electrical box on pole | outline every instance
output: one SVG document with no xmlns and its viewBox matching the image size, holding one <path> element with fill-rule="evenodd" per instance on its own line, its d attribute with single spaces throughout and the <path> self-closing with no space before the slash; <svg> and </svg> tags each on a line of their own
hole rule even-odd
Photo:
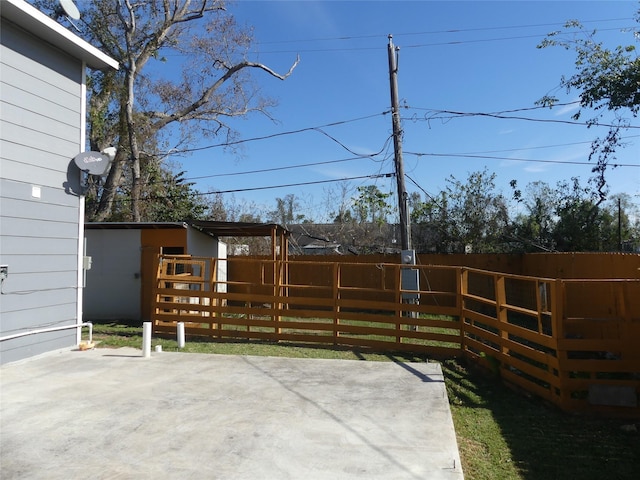
<svg viewBox="0 0 640 480">
<path fill-rule="evenodd" d="M 401 246 L 402 250 L 406 250 L 410 249 L 411 240 L 410 237 L 410 227 L 408 213 L 408 198 L 405 186 L 405 179 L 402 154 L 402 132 L 400 119 L 398 89 L 397 86 L 397 55 L 398 47 L 394 47 L 392 39 L 392 35 L 389 35 L 388 54 L 390 81 L 391 105 L 395 165 L 397 185 L 398 204 L 398 208 L 400 220 L 401 240 Z"/>
</svg>

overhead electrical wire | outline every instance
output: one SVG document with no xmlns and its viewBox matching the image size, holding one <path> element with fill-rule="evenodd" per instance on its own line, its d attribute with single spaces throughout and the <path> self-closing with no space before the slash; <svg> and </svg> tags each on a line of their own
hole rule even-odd
<svg viewBox="0 0 640 480">
<path fill-rule="evenodd" d="M 402 45 L 401 49 L 411 49 L 454 45 L 461 45 L 492 42 L 508 41 L 531 38 L 541 38 L 546 37 L 549 33 L 543 33 L 524 35 L 520 35 L 505 37 L 497 37 L 481 39 L 460 40 L 456 40 L 408 45 Z M 310 49 L 282 50 L 261 50 L 253 52 L 258 54 L 307 53 L 339 52 L 380 50 L 379 46 L 372 46 L 370 47 L 333 47 Z M 598 29 L 599 32 L 613 31 L 630 30 L 635 27 L 631 25 L 612 28 Z M 577 30 L 575 31 L 562 32 L 564 35 L 581 32 Z"/>
<path fill-rule="evenodd" d="M 459 33 L 483 31 L 547 27 L 552 27 L 554 26 L 561 27 L 567 22 L 553 22 L 555 23 L 532 24 L 506 26 L 478 27 L 462 29 L 451 29 L 416 32 L 407 32 L 394 34 L 394 37 L 403 36 L 408 36 L 427 35 L 449 33 Z M 370 38 L 379 38 L 384 34 L 368 34 L 366 35 L 352 35 L 337 37 L 330 37 L 310 39 L 284 40 L 264 42 L 258 42 L 262 45 L 290 43 L 297 43 L 327 41 L 363 39 Z M 589 20 L 583 20 L 578 22 L 582 24 L 611 22 L 614 21 L 623 21 L 634 20 L 625 16 L 624 18 Z"/>
<path fill-rule="evenodd" d="M 371 118 L 381 115 L 386 115 L 390 111 L 385 111 L 380 114 L 375 114 L 347 120 L 333 122 L 319 126 L 309 127 L 262 136 L 222 143 L 167 152 L 158 156 L 199 151 L 213 148 L 226 147 L 254 141 L 265 140 L 282 136 L 296 134 L 311 131 L 316 131 L 326 136 L 352 154 L 359 158 L 375 157 L 385 149 L 369 154 L 365 154 L 354 152 L 342 142 L 321 129 Z M 501 119 L 511 119 L 542 122 L 557 122 L 583 125 L 587 124 L 583 122 L 571 122 L 548 119 L 537 119 L 525 117 L 517 117 L 502 115 L 506 113 L 544 109 L 549 107 L 526 107 L 495 112 L 465 112 L 406 106 L 402 108 L 441 113 L 447 113 L 453 115 L 447 119 L 471 116 L 483 116 Z M 413 118 L 402 118 L 407 121 L 426 121 L 446 118 L 434 116 L 422 119 Z M 578 102 L 570 102 L 556 105 L 559 106 L 568 106 Z M 210 177 L 232 175 L 234 174 L 218 174 Z M 189 178 L 194 179 L 206 178 L 210 176 Z M 334 162 L 347 161 L 350 159 L 342 159 Z M 597 124 L 601 126 L 614 126 L 607 124 Z M 640 128 L 636 126 L 628 126 L 628 128 Z M 308 164 L 300 166 L 311 166 L 315 164 Z M 387 142 L 393 137 L 387 137 Z M 292 166 L 289 168 L 298 168 L 298 166 Z M 254 173 L 261 173 L 260 169 Z M 245 172 L 240 172 L 236 174 L 245 174 Z M 544 146 L 536 148 L 548 148 Z M 279 167 L 285 169 L 290 167 Z"/>
<path fill-rule="evenodd" d="M 409 180 L 419 189 L 437 205 L 440 206 L 440 205 L 435 198 L 435 197 L 428 192 L 420 185 L 412 177 L 405 173 L 405 177 Z"/>
<path fill-rule="evenodd" d="M 511 157 L 485 156 L 485 154 L 554 148 L 579 145 L 592 144 L 588 141 L 586 142 L 573 142 L 569 143 L 507 149 L 458 153 L 454 152 L 450 153 L 424 153 L 405 151 L 406 154 L 420 157 L 425 156 L 454 157 L 482 158 L 491 159 L 552 163 L 557 163 L 561 164 L 566 163 L 592 165 L 592 163 L 586 162 L 573 162 L 550 160 L 520 159 Z M 314 162 L 255 170 L 214 174 L 201 176 L 184 178 L 184 180 L 199 180 L 209 178 L 228 177 L 280 171 L 352 161 L 364 159 L 370 159 L 376 161 L 383 161 L 386 159 L 376 160 L 373 158 L 383 152 L 380 151 L 374 154 L 364 156 L 360 155 L 343 159 Z M 640 166 L 636 164 L 615 164 L 616 167 L 628 166 L 635 167 Z M 621 137 L 623 139 L 640 137 L 639 135 Z"/>
<path fill-rule="evenodd" d="M 493 114 L 500 114 L 521 112 L 525 111 L 542 110 L 549 110 L 552 108 L 548 106 L 539 105 L 529 107 L 523 107 L 512 109 L 503 110 L 495 112 L 490 112 Z M 423 107 L 418 107 L 406 105 L 402 108 L 406 109 L 417 110 L 432 112 L 447 112 L 449 111 Z M 558 103 L 554 104 L 553 107 L 579 106 L 580 102 L 581 101 L 577 100 L 572 102 Z M 477 115 L 474 113 L 468 113 L 468 115 Z"/>
<path fill-rule="evenodd" d="M 292 165 L 247 171 L 227 173 L 223 173 L 185 178 L 185 180 L 199 180 L 209 178 L 213 178 L 231 176 L 235 176 L 253 174 L 287 170 L 300 168 L 346 162 L 365 159 L 370 156 L 356 156 L 349 158 L 308 163 Z"/>
<path fill-rule="evenodd" d="M 589 165 L 593 166 L 594 162 L 553 160 L 531 159 L 482 155 L 466 154 L 453 154 L 433 153 L 415 152 L 405 151 L 404 153 L 408 155 L 412 155 L 420 157 L 424 156 L 439 157 L 473 158 L 482 159 L 502 160 L 539 163 L 561 164 L 584 165 Z M 616 167 L 640 167 L 640 164 L 618 163 L 610 162 L 609 166 Z"/>
<path fill-rule="evenodd" d="M 395 176 L 395 173 L 384 173 L 380 174 L 376 174 L 332 179 L 294 183 L 255 187 L 221 190 L 216 190 L 205 192 L 201 192 L 197 191 L 191 193 L 197 196 L 213 195 L 233 193 L 283 188 L 338 182 L 363 179 L 374 179 L 378 178 L 391 177 Z M 169 195 L 150 195 L 139 199 L 141 201 L 154 201 L 173 198 Z M 114 200 L 114 202 L 127 203 L 133 201 L 129 198 L 121 198 Z"/>
<path fill-rule="evenodd" d="M 242 192 L 264 190 L 268 189 L 285 188 L 297 186 L 302 186 L 337 182 L 362 179 L 371 179 L 387 177 L 393 177 L 395 173 L 384 173 L 386 174 L 362 175 L 364 176 L 347 177 L 336 179 L 322 180 L 287 184 L 267 186 L 224 190 L 219 190 L 208 192 L 198 192 L 197 195 L 202 195 L 221 194 Z"/>
<path fill-rule="evenodd" d="M 229 176 L 245 175 L 278 171 L 350 161 L 366 158 L 374 160 L 376 156 L 380 155 L 387 147 L 392 136 L 387 137 L 382 149 L 377 152 L 369 154 L 359 154 L 354 152 L 337 139 L 320 130 L 323 127 L 339 125 L 388 114 L 389 110 L 379 114 L 375 114 L 347 120 L 333 122 L 316 127 L 308 127 L 296 130 L 279 133 L 263 137 L 257 137 L 229 143 L 224 143 L 203 147 L 199 149 L 211 148 L 252 141 L 262 140 L 284 135 L 289 135 L 309 131 L 320 131 L 340 145 L 355 156 L 350 158 L 316 162 L 248 171 L 206 175 L 194 177 L 185 177 L 184 180 L 188 181 Z M 482 155 L 488 153 L 497 153 L 568 146 L 592 143 L 590 142 L 575 142 L 571 143 L 497 150 L 484 151 L 480 152 L 450 153 L 417 152 L 405 151 L 406 154 L 420 157 L 425 156 L 475 158 L 532 162 L 586 165 L 593 165 L 587 162 L 552 160 L 543 160 L 490 156 Z M 492 114 L 486 113 L 479 113 L 459 112 L 454 118 L 461 116 L 487 116 L 505 113 L 544 109 L 549 107 L 525 107 L 499 111 Z M 405 109 L 445 112 L 447 111 L 428 108 L 406 106 Z M 638 167 L 638 164 L 626 164 L 618 163 L 611 166 L 620 167 Z M 149 182 L 148 185 L 167 183 L 168 180 L 161 179 L 156 182 Z M 568 106 L 579 102 L 558 103 L 557 106 Z M 636 137 L 640 135 L 624 136 L 623 139 Z M 515 118 L 513 117 L 496 117 L 500 118 Z"/>
<path fill-rule="evenodd" d="M 453 152 L 449 153 L 421 152 L 404 151 L 405 154 L 420 157 L 424 156 L 454 158 L 471 158 L 512 161 L 555 164 L 593 165 L 591 162 L 553 160 L 531 159 L 485 155 L 489 153 L 501 153 L 519 151 L 554 148 L 592 143 L 590 142 L 573 142 L 569 143 L 507 149 L 460 153 Z M 194 177 L 186 177 L 182 180 L 188 181 L 199 180 L 209 178 L 228 177 L 288 170 L 316 166 L 359 160 L 368 158 L 377 162 L 372 156 L 356 156 L 349 158 L 308 163 L 263 169 L 207 175 Z M 339 181 L 363 178 L 374 178 L 384 177 L 385 175 L 360 177 L 346 178 L 338 180 L 326 180 L 321 182 L 327 182 Z M 614 163 L 610 165 L 614 167 L 640 167 L 640 164 Z M 427 195 L 433 198 L 430 194 L 423 189 L 407 174 L 404 175 Z M 151 185 L 161 183 L 167 183 L 170 181 L 165 179 L 154 182 L 148 182 L 147 185 Z M 640 137 L 640 135 L 622 137 L 622 139 Z M 390 157 L 378 161 L 383 162 Z M 279 186 L 275 186 L 270 188 L 279 188 Z M 380 151 L 375 155 L 380 155 Z"/>
<path fill-rule="evenodd" d="M 553 148 L 572 146 L 579 145 L 583 145 L 592 144 L 592 141 L 583 141 L 581 142 L 572 142 L 568 143 L 547 145 L 527 147 L 523 147 L 507 149 L 492 150 L 473 152 L 465 152 L 461 153 L 462 155 L 469 154 L 476 155 L 480 154 L 497 153 L 514 152 L 526 150 L 533 150 Z M 640 135 L 632 135 L 628 136 L 620 137 L 621 140 L 632 138 L 636 138 L 640 137 Z M 449 155 L 457 155 L 457 152 L 450 152 Z"/>
<path fill-rule="evenodd" d="M 546 119 L 518 116 L 511 116 L 502 114 L 517 111 L 524 111 L 525 109 L 492 113 L 484 112 L 465 112 L 449 110 L 431 109 L 426 109 L 414 107 L 404 107 L 408 109 L 425 110 L 435 113 L 432 117 L 426 114 L 421 118 L 415 117 L 402 117 L 402 120 L 415 122 L 417 121 L 450 120 L 455 118 L 468 117 L 486 117 L 500 119 L 520 120 L 524 121 L 544 123 L 563 124 L 594 127 L 596 126 L 612 128 L 619 127 L 634 129 L 640 129 L 640 126 L 632 125 L 619 125 L 597 122 L 595 123 L 553 119 Z M 531 107 L 530 110 L 542 108 L 550 108 L 548 107 Z M 447 116 L 437 116 L 440 114 L 447 114 Z"/>
<path fill-rule="evenodd" d="M 181 149 L 173 149 L 156 156 L 163 156 L 184 153 L 188 153 L 210 149 L 214 148 L 227 147 L 255 141 L 265 140 L 283 136 L 297 134 L 305 132 L 314 131 L 321 133 L 342 146 L 348 151 L 356 155 L 360 155 L 351 151 L 340 142 L 322 129 L 372 118 L 390 113 L 390 111 L 386 111 L 352 119 L 333 122 L 319 126 L 299 128 L 299 129 L 271 134 L 259 137 L 254 137 L 246 139 L 242 139 L 221 143 L 197 147 Z"/>
</svg>

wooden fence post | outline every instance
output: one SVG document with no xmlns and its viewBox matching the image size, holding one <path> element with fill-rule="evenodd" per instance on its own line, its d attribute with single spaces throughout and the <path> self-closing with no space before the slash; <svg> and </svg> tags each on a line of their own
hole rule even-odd
<svg viewBox="0 0 640 480">
<path fill-rule="evenodd" d="M 210 333 L 210 337 L 214 338 L 214 332 L 217 328 L 217 323 L 214 323 L 213 319 L 218 317 L 218 308 L 219 301 L 216 295 L 218 288 L 218 272 L 219 270 L 217 258 L 211 257 L 207 259 L 210 265 L 209 270 L 210 274 L 209 283 L 209 309 L 210 321 L 209 325 Z"/>
<path fill-rule="evenodd" d="M 566 296 L 565 291 L 565 282 L 561 279 L 557 279 L 551 284 L 551 303 L 552 325 L 552 334 L 555 341 L 555 346 L 558 362 L 558 373 L 560 388 L 560 394 L 558 402 L 561 408 L 565 408 L 565 403 L 570 400 L 570 393 L 567 388 L 567 384 L 566 380 L 569 372 L 565 372 L 567 356 L 567 352 L 560 349 L 560 344 L 565 337 L 564 328 L 564 304 Z"/>
<path fill-rule="evenodd" d="M 339 300 L 340 292 L 340 277 L 341 273 L 340 268 L 340 262 L 334 262 L 333 267 L 332 283 L 333 301 L 333 344 L 338 345 L 339 330 L 338 332 L 340 312 L 340 304 Z"/>
<path fill-rule="evenodd" d="M 505 345 L 505 340 L 508 340 L 508 332 L 504 327 L 508 322 L 508 311 L 506 307 L 507 302 L 506 295 L 506 280 L 503 274 L 493 274 L 494 278 L 496 317 L 500 330 L 499 334 L 500 342 L 500 358 L 496 359 L 502 364 L 503 362 L 503 358 L 509 355 L 509 349 Z"/>
<path fill-rule="evenodd" d="M 466 348 L 465 341 L 465 322 L 463 309 L 464 303 L 464 296 L 468 290 L 468 272 L 464 269 L 460 267 L 456 267 L 456 309 L 458 314 L 460 333 L 460 345 L 461 355 L 464 356 Z"/>
<path fill-rule="evenodd" d="M 281 300 L 281 289 L 282 259 L 275 259 L 273 262 L 274 284 L 273 291 L 275 303 L 272 306 L 274 313 L 272 317 L 276 326 L 274 329 L 278 342 L 281 332 L 280 324 L 283 304 Z"/>
</svg>

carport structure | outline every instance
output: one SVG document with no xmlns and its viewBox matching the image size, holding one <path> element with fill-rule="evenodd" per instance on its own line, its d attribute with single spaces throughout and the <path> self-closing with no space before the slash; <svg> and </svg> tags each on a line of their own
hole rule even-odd
<svg viewBox="0 0 640 480">
<path fill-rule="evenodd" d="M 194 220 L 187 222 L 192 226 L 204 232 L 217 237 L 270 237 L 271 241 L 271 249 L 270 256 L 272 260 L 288 260 L 288 245 L 290 232 L 282 226 L 272 223 L 227 222 L 213 221 Z"/>
</svg>

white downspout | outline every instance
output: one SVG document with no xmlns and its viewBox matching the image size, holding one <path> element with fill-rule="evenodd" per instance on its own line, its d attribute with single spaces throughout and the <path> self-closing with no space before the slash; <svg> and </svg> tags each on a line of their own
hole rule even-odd
<svg viewBox="0 0 640 480">
<path fill-rule="evenodd" d="M 80 192 L 79 198 L 78 215 L 78 233 L 77 256 L 77 282 L 76 311 L 77 325 L 83 325 L 83 299 L 84 277 L 84 257 L 85 253 L 84 230 L 85 202 L 84 192 Z M 80 128 L 79 151 L 84 153 L 86 141 L 86 93 L 86 64 L 83 60 L 82 67 L 80 114 Z M 81 340 L 81 328 L 78 328 L 76 338 L 76 344 L 80 344 Z M 81 177 L 77 180 L 81 181 Z"/>
</svg>

